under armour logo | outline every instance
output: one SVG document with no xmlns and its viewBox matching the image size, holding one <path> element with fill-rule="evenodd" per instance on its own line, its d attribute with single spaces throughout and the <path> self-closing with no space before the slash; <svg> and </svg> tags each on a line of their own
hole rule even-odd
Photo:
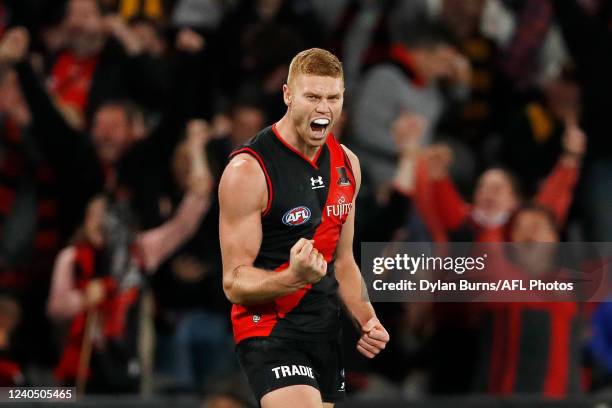
<svg viewBox="0 0 612 408">
<path fill-rule="evenodd" d="M 318 176 L 317 178 L 313 177 L 311 177 L 311 183 L 312 189 L 324 188 L 324 183 L 323 178 L 322 176 Z"/>
</svg>

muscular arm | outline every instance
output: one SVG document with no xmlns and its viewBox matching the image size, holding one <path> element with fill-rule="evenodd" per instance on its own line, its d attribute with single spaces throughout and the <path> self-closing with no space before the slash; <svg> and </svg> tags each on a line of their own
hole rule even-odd
<svg viewBox="0 0 612 408">
<path fill-rule="evenodd" d="M 227 298 L 234 304 L 250 305 L 264 303 L 294 292 L 309 283 L 294 274 L 291 267 L 279 272 L 266 270 L 252 266 L 262 243 L 262 230 L 261 217 L 267 203 L 267 188 L 264 174 L 254 158 L 246 154 L 241 154 L 234 157 L 223 173 L 219 188 L 220 212 L 220 238 L 223 268 L 223 288 Z M 303 245 L 308 242 L 312 249 L 311 241 L 301 240 Z M 292 258 L 294 254 L 298 242 L 292 250 Z"/>
<path fill-rule="evenodd" d="M 353 255 L 354 222 L 355 216 L 355 200 L 354 198 L 353 207 L 342 229 L 336 254 L 335 267 L 336 278 L 339 284 L 338 293 L 343 304 L 361 332 L 361 336 L 357 344 L 357 350 L 368 358 L 373 358 L 384 348 L 389 340 L 389 336 L 386 330 L 378 320 L 373 307 L 367 296 L 367 292 L 360 272 Z M 355 174 L 356 187 L 355 199 L 358 193 L 361 181 L 361 174 L 358 159 L 351 151 L 345 148 Z"/>
</svg>

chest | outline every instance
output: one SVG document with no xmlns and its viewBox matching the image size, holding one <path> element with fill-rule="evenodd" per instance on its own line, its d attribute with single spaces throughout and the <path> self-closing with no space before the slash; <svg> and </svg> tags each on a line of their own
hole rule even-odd
<svg viewBox="0 0 612 408">
<path fill-rule="evenodd" d="M 301 162 L 292 160 L 287 163 L 276 163 L 272 165 L 271 176 L 273 193 L 270 210 L 265 220 L 265 225 L 278 231 L 299 233 L 307 231 L 313 228 L 318 228 L 335 226 L 339 227 L 344 224 L 352 208 L 355 192 L 355 182 L 350 171 L 344 161 L 334 160 L 327 154 L 322 154 L 316 166 Z"/>
</svg>

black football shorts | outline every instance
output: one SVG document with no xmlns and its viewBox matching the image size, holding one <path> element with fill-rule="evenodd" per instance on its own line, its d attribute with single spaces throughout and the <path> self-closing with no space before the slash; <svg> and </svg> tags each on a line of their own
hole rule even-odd
<svg viewBox="0 0 612 408">
<path fill-rule="evenodd" d="M 317 341 L 306 341 L 274 337 L 251 337 L 240 342 L 236 348 L 239 361 L 242 368 L 248 379 L 251 388 L 259 402 L 264 395 L 276 389 L 294 385 L 311 385 L 320 391 L 323 402 L 337 402 L 343 399 L 345 394 L 345 377 L 340 342 L 340 338 L 325 342 Z"/>
</svg>

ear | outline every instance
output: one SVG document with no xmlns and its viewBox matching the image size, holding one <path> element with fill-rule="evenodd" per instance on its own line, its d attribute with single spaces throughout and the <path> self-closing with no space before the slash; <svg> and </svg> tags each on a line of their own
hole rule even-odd
<svg viewBox="0 0 612 408">
<path fill-rule="evenodd" d="M 283 87 L 283 99 L 286 106 L 289 107 L 291 106 L 292 98 L 291 90 L 290 89 L 287 84 L 284 84 Z"/>
</svg>

